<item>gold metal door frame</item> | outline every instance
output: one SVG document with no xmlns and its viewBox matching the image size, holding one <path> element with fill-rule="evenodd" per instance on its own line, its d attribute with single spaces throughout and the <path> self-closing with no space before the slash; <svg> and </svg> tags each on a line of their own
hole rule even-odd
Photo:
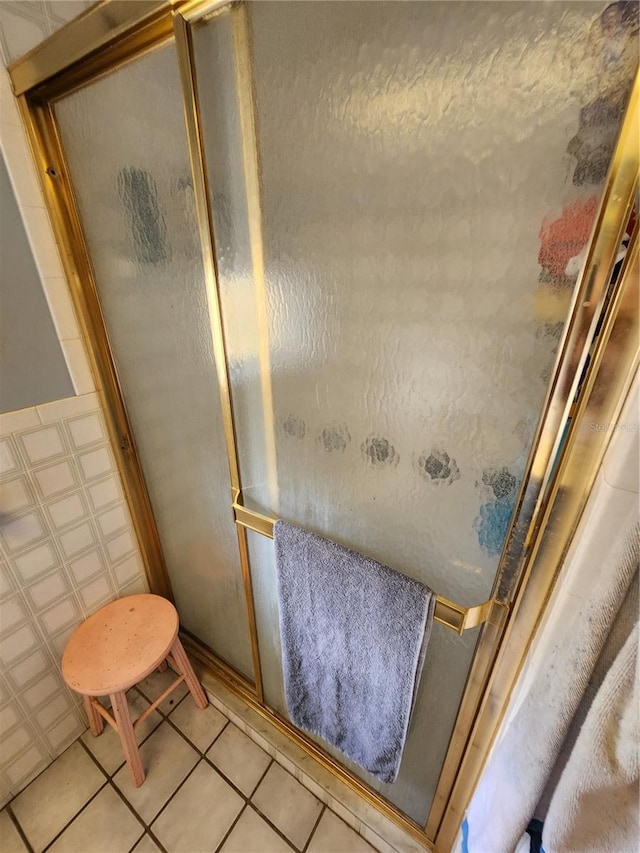
<svg viewBox="0 0 640 853">
<path fill-rule="evenodd" d="M 196 638 L 184 637 L 190 651 L 264 717 L 422 844 L 443 851 L 450 849 L 507 704 L 581 514 L 611 433 L 584 430 L 590 421 L 614 422 L 638 358 L 638 320 L 637 307 L 638 243 L 636 230 L 624 269 L 613 288 L 608 287 L 615 258 L 638 185 L 638 85 L 636 81 L 607 181 L 583 273 L 578 281 L 565 330 L 492 593 L 494 601 L 482 630 L 426 827 L 421 827 L 353 775 L 263 701 L 251 582 L 244 529 L 237 529 L 248 606 L 256 685 L 219 659 Z M 8 68 L 26 127 L 75 306 L 83 332 L 139 540 L 151 589 L 171 598 L 171 588 L 110 345 L 52 106 L 58 99 L 175 38 L 181 74 L 192 167 L 230 469 L 233 503 L 241 492 L 216 274 L 214 245 L 190 44 L 190 25 L 228 4 L 230 0 L 133 0 L 105 0 Z M 579 398 L 574 399 L 587 358 L 591 357 Z M 557 457 L 564 430 L 571 415 L 571 427 Z"/>
</svg>

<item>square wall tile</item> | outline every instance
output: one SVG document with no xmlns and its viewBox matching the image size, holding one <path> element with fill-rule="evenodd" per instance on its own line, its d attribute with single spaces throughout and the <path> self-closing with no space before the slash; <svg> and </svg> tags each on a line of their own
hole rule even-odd
<svg viewBox="0 0 640 853">
<path fill-rule="evenodd" d="M 52 666 L 52 662 L 48 654 L 44 649 L 40 648 L 35 651 L 27 657 L 16 664 L 6 671 L 7 678 L 14 689 L 17 692 L 34 680 L 43 676 Z"/>
<path fill-rule="evenodd" d="M 0 413 L 0 435 L 5 435 L 16 432 L 39 426 L 41 422 L 35 407 L 33 407 L 10 412 Z"/>
<path fill-rule="evenodd" d="M 144 575 L 144 569 L 140 555 L 136 553 L 133 555 L 112 567 L 119 588 L 126 586 L 139 576 Z"/>
<path fill-rule="evenodd" d="M 74 557 L 79 554 L 98 544 L 98 538 L 92 525 L 88 520 L 76 527 L 62 533 L 58 537 L 59 542 L 65 557 L 70 558 Z"/>
<path fill-rule="evenodd" d="M 21 700 L 29 709 L 34 710 L 46 702 L 50 701 L 53 696 L 62 689 L 62 683 L 55 673 L 50 672 L 33 685 L 24 690 L 21 694 Z"/>
<path fill-rule="evenodd" d="M 1 534 L 3 543 L 9 552 L 15 552 L 35 543 L 49 535 L 45 519 L 40 509 L 33 509 L 18 516 L 14 516 L 2 529 Z"/>
<path fill-rule="evenodd" d="M 29 620 L 30 616 L 23 600 L 22 595 L 18 593 L 9 598 L 5 599 L 0 605 L 0 635 L 5 635 L 21 624 Z"/>
<path fill-rule="evenodd" d="M 137 550 L 137 542 L 135 541 L 131 531 L 127 531 L 106 542 L 106 549 L 110 560 L 113 564 L 125 556 Z"/>
<path fill-rule="evenodd" d="M 113 472 L 115 469 L 110 452 L 106 445 L 89 452 L 79 454 L 77 458 L 83 476 L 86 481 L 102 478 L 107 474 Z"/>
<path fill-rule="evenodd" d="M 65 716 L 47 731 L 45 739 L 54 755 L 58 755 L 80 737 L 86 727 L 86 723 L 80 720 L 79 716 L 75 710 Z"/>
<path fill-rule="evenodd" d="M 41 499 L 46 500 L 63 493 L 78 488 L 79 480 L 72 459 L 68 458 L 54 464 L 41 468 L 33 470 L 31 474 Z"/>
<path fill-rule="evenodd" d="M 34 466 L 48 459 L 59 457 L 68 453 L 67 445 L 61 428 L 55 424 L 19 433 L 17 439 L 25 460 L 29 465 Z"/>
<path fill-rule="evenodd" d="M 18 512 L 34 505 L 35 501 L 30 485 L 26 476 L 22 475 L 13 479 L 4 482 L 0 484 L 0 502 L 3 512 L 13 513 Z"/>
<path fill-rule="evenodd" d="M 71 591 L 69 583 L 63 571 L 64 570 L 58 569 L 24 589 L 34 612 L 39 612 L 55 602 L 69 595 Z"/>
<path fill-rule="evenodd" d="M 20 725 L 0 740 L 0 751 L 4 763 L 10 762 L 17 756 L 25 750 L 34 739 L 33 732 L 24 725 Z"/>
<path fill-rule="evenodd" d="M 103 536 L 108 536 L 112 534 L 117 533 L 127 528 L 129 524 L 129 519 L 123 504 L 122 504 L 97 516 L 97 522 Z"/>
<path fill-rule="evenodd" d="M 66 421 L 66 427 L 71 439 L 72 446 L 77 449 L 82 449 L 88 446 L 105 442 L 107 437 L 102 425 L 101 415 L 97 412 L 93 412 Z"/>
<path fill-rule="evenodd" d="M 110 505 L 124 500 L 124 496 L 120 487 L 119 479 L 116 475 L 112 475 L 105 479 L 87 487 L 87 491 L 92 507 L 94 511 L 100 510 Z"/>
<path fill-rule="evenodd" d="M 35 723 L 42 729 L 49 729 L 59 720 L 64 716 L 67 716 L 74 711 L 74 707 L 67 693 L 61 691 L 49 700 L 34 716 Z"/>
<path fill-rule="evenodd" d="M 79 595 L 83 606 L 85 617 L 91 614 L 109 601 L 116 598 L 116 592 L 108 576 L 104 575 L 91 582 L 79 590 Z"/>
<path fill-rule="evenodd" d="M 27 584 L 54 568 L 60 566 L 60 559 L 52 543 L 50 542 L 45 542 L 27 551 L 15 556 L 12 561 L 13 567 L 18 579 L 24 584 Z"/>
<path fill-rule="evenodd" d="M 46 504 L 46 511 L 53 527 L 58 530 L 78 522 L 89 515 L 89 510 L 82 492 L 76 492 L 52 502 Z"/>
<path fill-rule="evenodd" d="M 4 561 L 0 561 L 0 598 L 4 598 L 12 594 L 16 591 L 16 583 L 9 567 Z"/>
<path fill-rule="evenodd" d="M 9 732 L 9 730 L 23 719 L 23 714 L 16 701 L 12 699 L 0 709 L 0 735 Z"/>
<path fill-rule="evenodd" d="M 100 411 L 100 406 L 99 395 L 95 392 L 78 395 L 62 399 L 38 406 L 37 407 L 38 414 L 42 423 L 47 424 L 74 417 L 81 414 L 91 411 Z"/>
<path fill-rule="evenodd" d="M 20 459 L 12 440 L 8 437 L 0 438 L 0 476 L 5 476 L 19 471 L 22 466 Z"/>
<path fill-rule="evenodd" d="M 92 578 L 107 572 L 107 564 L 100 548 L 96 548 L 69 562 L 68 566 L 74 581 L 78 585 L 82 585 Z"/>
<path fill-rule="evenodd" d="M 44 611 L 39 615 L 38 619 L 47 635 L 51 636 L 61 631 L 66 628 L 74 627 L 82 621 L 82 615 L 73 596 L 70 596 L 48 609 Z"/>
<path fill-rule="evenodd" d="M 33 744 L 14 761 L 9 764 L 5 769 L 5 774 L 13 791 L 18 791 L 42 771 L 50 761 L 49 755 L 42 744 L 37 742 Z"/>
<path fill-rule="evenodd" d="M 4 669 L 33 649 L 39 644 L 40 639 L 36 630 L 32 624 L 26 624 L 0 640 L 0 663 Z"/>
</svg>

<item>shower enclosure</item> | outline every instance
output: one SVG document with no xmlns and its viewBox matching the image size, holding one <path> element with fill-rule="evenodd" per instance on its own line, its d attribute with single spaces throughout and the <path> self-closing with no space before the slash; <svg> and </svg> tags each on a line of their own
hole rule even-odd
<svg viewBox="0 0 640 853">
<path fill-rule="evenodd" d="M 174 598 L 191 652 L 325 764 L 421 841 L 441 843 L 465 751 L 535 549 L 587 363 L 593 371 L 604 321 L 616 308 L 635 256 L 637 232 L 628 224 L 638 178 L 632 131 L 637 120 L 637 20 L 629 3 L 344 2 L 190 2 L 109 3 L 97 8 L 10 69 L 35 148 L 70 282 L 92 353 L 153 590 Z M 264 534 L 278 516 L 347 545 L 428 584 L 446 600 L 432 637 L 400 773 L 394 784 L 379 783 L 326 744 L 291 727 L 283 694 L 273 543 Z M 617 251 L 626 228 L 633 232 L 623 273 L 610 283 Z M 474 629 L 462 631 L 466 609 L 485 602 Z"/>
</svg>

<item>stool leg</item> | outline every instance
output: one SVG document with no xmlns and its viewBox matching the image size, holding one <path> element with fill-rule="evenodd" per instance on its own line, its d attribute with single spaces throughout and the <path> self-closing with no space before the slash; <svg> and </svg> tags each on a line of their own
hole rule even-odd
<svg viewBox="0 0 640 853">
<path fill-rule="evenodd" d="M 171 649 L 171 654 L 181 674 L 184 675 L 186 683 L 197 707 L 203 709 L 208 706 L 208 701 L 203 689 L 194 672 L 190 662 L 179 639 L 177 637 Z"/>
<path fill-rule="evenodd" d="M 117 726 L 126 760 L 129 767 L 134 786 L 139 787 L 144 781 L 145 775 L 130 715 L 127 699 L 124 692 L 118 692 L 110 696 Z"/>
<path fill-rule="evenodd" d="M 93 736 L 99 736 L 102 732 L 104 728 L 104 719 L 95 709 L 90 697 L 86 695 L 83 695 L 83 701 L 87 717 L 90 730 Z"/>
<path fill-rule="evenodd" d="M 168 668 L 168 664 L 166 660 L 167 659 L 163 660 L 159 666 L 158 665 L 157 671 L 161 673 L 166 671 Z"/>
</svg>

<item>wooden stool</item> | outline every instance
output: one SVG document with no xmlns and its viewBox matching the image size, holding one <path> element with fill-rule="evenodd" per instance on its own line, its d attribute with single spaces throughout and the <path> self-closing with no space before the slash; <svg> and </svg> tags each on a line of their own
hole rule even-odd
<svg viewBox="0 0 640 853">
<path fill-rule="evenodd" d="M 62 670 L 65 681 L 73 690 L 82 695 L 91 732 L 95 737 L 102 733 L 105 719 L 119 734 L 134 785 L 141 786 L 145 776 L 134 732 L 135 728 L 182 682 L 186 683 L 198 708 L 206 708 L 208 701 L 178 637 L 179 619 L 175 607 L 166 599 L 149 593 L 118 599 L 103 607 L 79 626 L 68 642 L 62 660 Z M 168 661 L 181 675 L 132 723 L 125 692 L 157 669 L 166 670 Z M 115 720 L 95 697 L 109 695 Z"/>
</svg>

